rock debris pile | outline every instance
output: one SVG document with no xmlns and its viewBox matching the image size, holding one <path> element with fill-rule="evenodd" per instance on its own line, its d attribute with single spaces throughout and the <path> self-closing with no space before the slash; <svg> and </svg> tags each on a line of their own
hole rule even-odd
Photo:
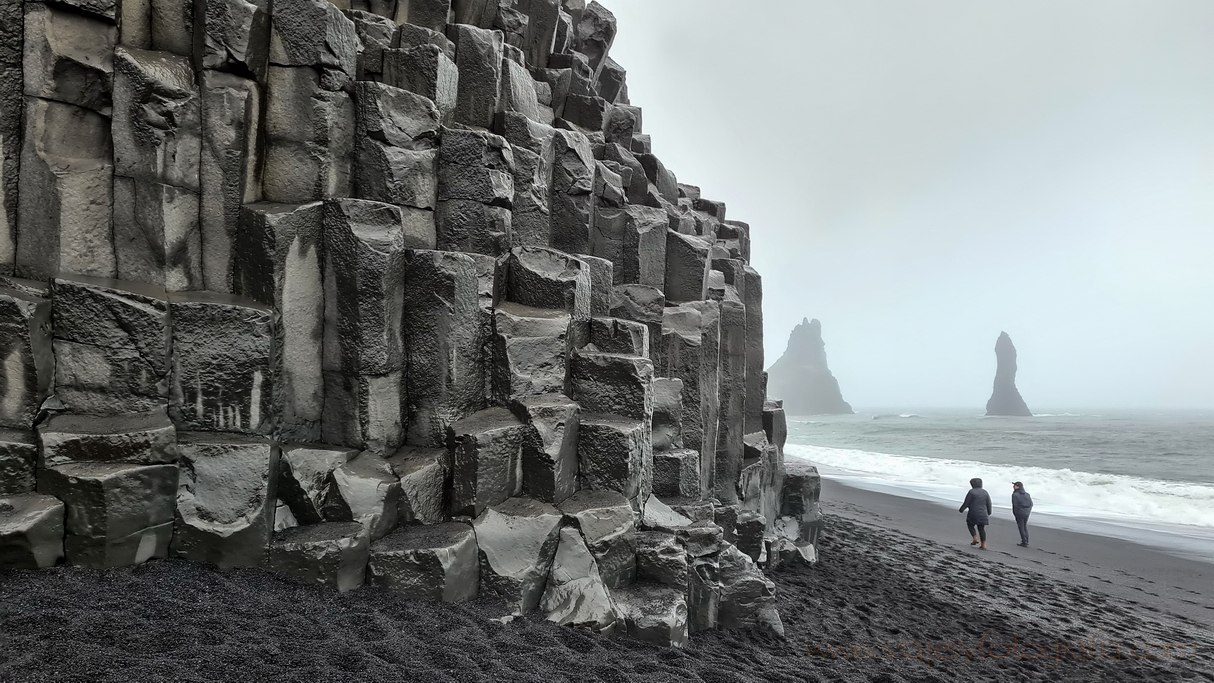
<svg viewBox="0 0 1214 683">
<path fill-rule="evenodd" d="M 750 227 L 726 218 L 726 206 L 681 183 L 652 153 L 639 108 L 629 104 L 624 69 L 609 57 L 617 23 L 600 4 L 566 0 L 19 0 L 0 5 L 0 286 L 0 396 L 0 565 L 117 567 L 172 556 L 226 567 L 254 566 L 347 591 L 369 581 L 418 598 L 455 601 L 488 596 L 514 614 L 538 609 L 551 620 L 678 645 L 697 631 L 754 624 L 780 630 L 771 590 L 759 567 L 816 559 L 818 477 L 812 467 L 784 465 L 785 417 L 780 403 L 766 401 L 760 276 L 749 264 Z"/>
</svg>

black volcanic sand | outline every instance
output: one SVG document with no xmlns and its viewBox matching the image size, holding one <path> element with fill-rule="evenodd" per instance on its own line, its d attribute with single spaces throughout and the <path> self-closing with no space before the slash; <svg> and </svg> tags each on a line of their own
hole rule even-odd
<svg viewBox="0 0 1214 683">
<path fill-rule="evenodd" d="M 160 561 L 136 568 L 103 572 L 74 568 L 0 573 L 0 681 L 236 681 L 751 681 L 1005 681 L 1214 680 L 1214 635 L 1195 623 L 1039 573 L 1000 565 L 972 552 L 832 516 L 818 566 L 773 572 L 788 638 L 785 642 L 752 630 L 698 635 L 686 650 L 669 649 L 558 627 L 533 617 L 504 624 L 492 620 L 487 606 L 408 602 L 370 587 L 347 593 L 294 585 L 256 571 L 218 572 L 176 561 Z"/>
</svg>

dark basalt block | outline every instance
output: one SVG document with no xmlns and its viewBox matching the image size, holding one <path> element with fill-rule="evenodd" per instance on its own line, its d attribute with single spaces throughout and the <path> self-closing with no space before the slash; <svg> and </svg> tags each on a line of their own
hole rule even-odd
<svg viewBox="0 0 1214 683">
<path fill-rule="evenodd" d="M 317 524 L 324 521 L 324 510 L 333 482 L 331 475 L 333 471 L 346 464 L 359 453 L 354 449 L 299 445 L 283 447 L 280 460 L 277 494 L 280 500 L 287 504 L 295 519 L 301 524 Z"/>
<path fill-rule="evenodd" d="M 582 488 L 621 492 L 638 510 L 644 505 L 651 486 L 652 452 L 648 422 L 615 415 L 590 414 L 582 416 L 579 431 L 578 451 L 580 467 L 580 478 Z"/>
<path fill-rule="evenodd" d="M 612 592 L 627 633 L 630 637 L 664 647 L 683 647 L 688 641 L 688 613 L 684 588 L 649 584 L 639 584 Z"/>
<path fill-rule="evenodd" d="M 0 497 L 0 568 L 33 569 L 52 567 L 64 556 L 64 504 L 50 495 L 23 494 Z"/>
<path fill-rule="evenodd" d="M 539 607 L 548 620 L 563 625 L 585 627 L 597 632 L 611 632 L 617 624 L 619 617 L 615 603 L 600 573 L 594 557 L 576 528 L 566 527 L 560 530 L 559 541 Z"/>
<path fill-rule="evenodd" d="M 296 527 L 275 533 L 269 549 L 266 565 L 267 569 L 301 583 L 317 584 L 334 587 L 343 592 L 357 588 L 364 583 L 369 554 L 369 538 L 363 525 L 353 522 L 337 522 Z"/>
<path fill-rule="evenodd" d="M 503 602 L 506 608 L 517 614 L 524 614 L 536 608 L 540 604 L 557 549 L 563 516 L 551 505 L 526 498 L 512 498 L 502 503 L 489 507 L 474 522 L 480 556 L 482 596 Z"/>
<path fill-rule="evenodd" d="M 559 504 L 578 491 L 578 448 L 580 417 L 580 407 L 572 400 L 560 393 L 520 398 L 512 404 L 512 410 L 526 425 L 522 441 L 522 473 L 521 490 L 524 495 L 548 503 Z"/>
<path fill-rule="evenodd" d="M 387 535 L 397 525 L 401 498 L 401 481 L 384 458 L 372 452 L 365 452 L 335 468 L 330 474 L 322 512 L 325 519 L 332 522 L 354 521 L 363 525 L 370 539 L 374 541 Z"/>
<path fill-rule="evenodd" d="M 35 471 L 38 453 L 38 447 L 33 433 L 6 429 L 0 429 L 0 496 L 9 496 L 33 492 L 36 486 Z"/>
<path fill-rule="evenodd" d="M 0 392 L 7 398 L 0 407 L 0 427 L 28 430 L 33 428 L 43 402 L 52 391 L 55 359 L 51 351 L 51 305 L 46 298 L 7 288 L 0 288 L 0 358 L 5 359 L 6 370 L 0 378 Z"/>
<path fill-rule="evenodd" d="M 387 460 L 393 472 L 399 479 L 401 488 L 398 516 L 400 524 L 437 524 L 446 520 L 445 489 L 448 470 L 449 453 L 442 449 L 403 447 Z"/>
<path fill-rule="evenodd" d="M 431 526 L 416 526 L 398 530 L 371 544 L 368 568 L 368 581 L 412 599 L 424 599 L 447 602 L 461 602 L 475 599 L 479 589 L 480 565 L 476 535 L 470 525 L 463 523 L 452 522 Z"/>
<path fill-rule="evenodd" d="M 67 414 L 57 415 L 39 425 L 38 432 L 40 447 L 39 465 L 44 468 L 76 463 L 125 463 L 150 465 L 176 463 L 178 458 L 176 429 L 163 410 L 155 410 L 143 413 L 103 416 Z"/>
<path fill-rule="evenodd" d="M 503 408 L 490 408 L 472 415 L 451 426 L 449 440 L 452 445 L 452 514 L 478 515 L 488 507 L 503 503 L 521 491 L 518 476 L 522 455 L 523 423 L 509 411 Z"/>
<path fill-rule="evenodd" d="M 631 584 L 636 578 L 636 529 L 637 517 L 628 500 L 622 494 L 611 491 L 583 490 L 563 502 L 558 508 L 576 526 L 594 557 L 599 574 L 608 588 L 614 589 Z"/>
</svg>

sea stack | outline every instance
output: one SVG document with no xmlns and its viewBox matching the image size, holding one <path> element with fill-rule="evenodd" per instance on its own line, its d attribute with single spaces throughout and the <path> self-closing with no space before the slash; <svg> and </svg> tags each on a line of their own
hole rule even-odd
<svg viewBox="0 0 1214 683">
<path fill-rule="evenodd" d="M 783 399 L 786 412 L 791 415 L 838 414 L 853 414 L 852 408 L 842 397 L 838 382 L 829 369 L 821 332 L 821 324 L 817 319 L 809 320 L 804 319 L 792 332 L 785 352 L 769 371 L 769 391 L 774 397 Z"/>
<path fill-rule="evenodd" d="M 1015 384 L 1017 368 L 1017 353 L 1014 345 L 1007 332 L 1001 332 L 995 346 L 997 361 L 997 367 L 992 396 L 987 403 L 987 416 L 1032 416 L 1032 413 L 1021 396 Z"/>
</svg>

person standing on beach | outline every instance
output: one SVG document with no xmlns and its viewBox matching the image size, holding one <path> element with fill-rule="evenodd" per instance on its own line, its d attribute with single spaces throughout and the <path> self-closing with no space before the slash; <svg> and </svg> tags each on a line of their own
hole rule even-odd
<svg viewBox="0 0 1214 683">
<path fill-rule="evenodd" d="M 1031 497 L 1024 488 L 1023 483 L 1018 481 L 1013 483 L 1012 506 L 1013 514 L 1016 521 L 1019 532 L 1021 538 L 1020 547 L 1028 547 L 1028 542 L 1027 521 L 1033 506 L 1033 502 Z"/>
<path fill-rule="evenodd" d="M 958 512 L 968 512 L 967 519 L 967 526 L 972 538 L 971 545 L 979 545 L 981 550 L 987 550 L 986 537 L 986 527 L 989 523 L 989 518 L 992 513 L 992 503 L 989 493 L 982 488 L 984 482 L 979 478 L 970 479 L 971 490 L 967 494 Z"/>
</svg>

